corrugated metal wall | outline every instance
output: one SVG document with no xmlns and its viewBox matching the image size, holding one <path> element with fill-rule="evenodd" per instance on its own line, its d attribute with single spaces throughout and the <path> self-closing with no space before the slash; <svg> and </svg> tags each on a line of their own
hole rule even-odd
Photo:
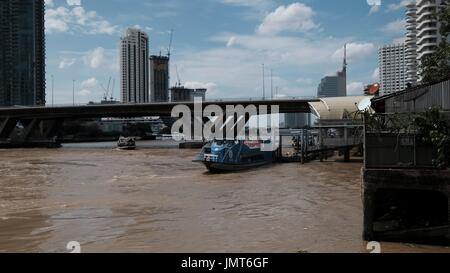
<svg viewBox="0 0 450 273">
<path fill-rule="evenodd" d="M 390 98 L 386 100 L 386 112 L 389 113 L 412 112 L 418 112 L 426 110 L 432 107 L 438 107 L 444 110 L 450 110 L 450 80 L 433 85 L 421 88 Z"/>
</svg>

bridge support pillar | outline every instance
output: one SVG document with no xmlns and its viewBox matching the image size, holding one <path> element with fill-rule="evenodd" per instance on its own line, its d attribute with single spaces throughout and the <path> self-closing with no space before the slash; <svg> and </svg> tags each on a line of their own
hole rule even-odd
<svg viewBox="0 0 450 273">
<path fill-rule="evenodd" d="M 42 132 L 43 137 L 48 138 L 53 138 L 58 136 L 59 131 L 62 126 L 64 122 L 64 120 L 62 119 L 55 119 L 57 120 L 53 120 L 43 121 L 43 134 Z"/>
<path fill-rule="evenodd" d="M 345 149 L 344 152 L 344 162 L 350 162 L 350 149 Z"/>
<path fill-rule="evenodd" d="M 35 130 L 40 124 L 41 120 L 35 119 L 31 119 L 33 120 L 22 121 L 24 128 L 19 138 L 13 141 L 16 142 L 27 142 L 30 137 L 35 131 Z"/>
<path fill-rule="evenodd" d="M 0 122 L 0 138 L 9 138 L 11 135 L 16 126 L 18 121 L 17 119 L 7 118 Z"/>
</svg>

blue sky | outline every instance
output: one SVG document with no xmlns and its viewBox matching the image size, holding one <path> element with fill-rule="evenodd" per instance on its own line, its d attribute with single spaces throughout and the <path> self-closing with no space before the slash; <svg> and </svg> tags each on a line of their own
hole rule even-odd
<svg viewBox="0 0 450 273">
<path fill-rule="evenodd" d="M 121 33 L 128 27 L 138 27 L 150 34 L 150 54 L 165 53 L 169 43 L 170 29 L 174 29 L 171 69 L 171 83 L 176 83 L 175 65 L 177 66 L 182 84 L 191 87 L 208 87 L 208 98 L 229 98 L 262 97 L 262 63 L 267 67 L 266 76 L 273 70 L 273 88 L 278 90 L 280 96 L 314 96 L 319 82 L 323 76 L 336 73 L 342 67 L 343 45 L 348 44 L 349 65 L 348 88 L 351 95 L 361 94 L 363 84 L 376 82 L 377 50 L 380 45 L 402 41 L 404 34 L 404 5 L 408 0 L 313 0 L 293 1 L 271 0 L 53 0 L 46 0 L 47 68 L 47 101 L 51 104 L 51 74 L 55 80 L 55 104 L 72 103 L 72 80 L 76 80 L 76 103 L 101 100 L 103 91 L 100 84 L 107 85 L 109 77 L 116 78 L 115 97 L 119 97 L 119 66 L 118 49 Z M 270 93 L 270 76 L 266 80 L 267 93 Z"/>
</svg>

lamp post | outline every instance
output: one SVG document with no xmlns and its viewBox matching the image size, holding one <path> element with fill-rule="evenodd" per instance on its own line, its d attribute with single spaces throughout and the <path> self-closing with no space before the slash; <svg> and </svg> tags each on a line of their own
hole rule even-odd
<svg viewBox="0 0 450 273">
<path fill-rule="evenodd" d="M 263 100 L 265 100 L 265 96 L 266 98 L 265 93 L 265 65 L 263 62 L 262 66 L 262 70 L 263 84 Z"/>
<path fill-rule="evenodd" d="M 54 107 L 54 76 L 52 73 L 51 77 L 52 83 L 52 107 Z"/>
<path fill-rule="evenodd" d="M 274 97 L 274 93 L 273 90 L 274 92 L 273 87 L 273 69 L 271 69 L 271 97 L 272 101 Z"/>
<path fill-rule="evenodd" d="M 76 80 L 73 80 L 73 90 L 72 94 L 73 100 L 73 106 L 75 106 L 75 84 Z"/>
</svg>

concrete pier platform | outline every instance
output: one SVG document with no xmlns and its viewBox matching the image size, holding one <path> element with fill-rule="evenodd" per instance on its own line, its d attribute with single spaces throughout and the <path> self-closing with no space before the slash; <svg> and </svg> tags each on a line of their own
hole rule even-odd
<svg viewBox="0 0 450 273">
<path fill-rule="evenodd" d="M 364 206 L 364 239 L 368 241 L 384 241 L 439 244 L 450 245 L 450 212 L 449 200 L 450 184 L 450 170 L 410 169 L 362 169 L 363 183 L 362 191 Z"/>
</svg>

